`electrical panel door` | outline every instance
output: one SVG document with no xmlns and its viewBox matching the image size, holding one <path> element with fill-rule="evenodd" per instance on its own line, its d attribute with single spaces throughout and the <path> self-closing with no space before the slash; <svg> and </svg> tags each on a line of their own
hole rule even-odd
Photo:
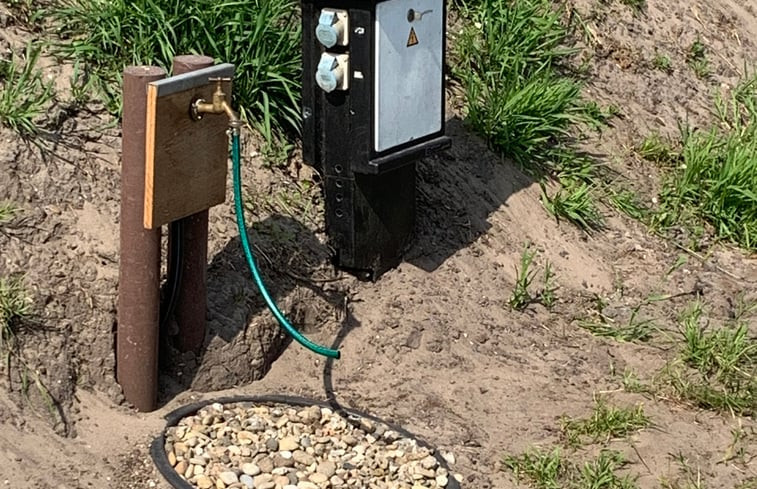
<svg viewBox="0 0 757 489">
<path fill-rule="evenodd" d="M 375 29 L 376 42 L 375 47 L 374 151 L 382 152 L 431 134 L 439 132 L 442 128 L 443 80 L 444 8 L 443 0 L 390 0 L 376 4 Z"/>
</svg>

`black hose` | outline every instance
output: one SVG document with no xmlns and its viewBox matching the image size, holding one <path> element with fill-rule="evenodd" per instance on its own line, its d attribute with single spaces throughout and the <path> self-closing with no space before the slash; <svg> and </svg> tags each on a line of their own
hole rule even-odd
<svg viewBox="0 0 757 489">
<path fill-rule="evenodd" d="M 179 286 L 182 279 L 184 226 L 182 220 L 170 222 L 169 237 L 170 248 L 168 256 L 167 278 L 165 286 L 166 296 L 161 303 L 160 310 L 160 330 L 164 332 L 168 322 L 174 311 L 178 301 L 179 291 Z"/>
</svg>

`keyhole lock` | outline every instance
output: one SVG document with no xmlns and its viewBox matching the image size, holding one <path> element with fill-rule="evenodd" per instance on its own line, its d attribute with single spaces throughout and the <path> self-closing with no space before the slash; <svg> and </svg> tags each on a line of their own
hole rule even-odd
<svg viewBox="0 0 757 489">
<path fill-rule="evenodd" d="M 425 15 L 434 11 L 430 9 L 425 11 L 418 11 L 411 8 L 411 9 L 408 10 L 407 17 L 408 22 L 420 21 L 424 15 Z"/>
</svg>

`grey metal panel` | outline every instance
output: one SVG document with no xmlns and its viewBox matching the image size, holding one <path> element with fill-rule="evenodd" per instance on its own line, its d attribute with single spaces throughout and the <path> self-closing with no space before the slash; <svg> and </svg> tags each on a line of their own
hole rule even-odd
<svg viewBox="0 0 757 489">
<path fill-rule="evenodd" d="M 380 152 L 441 130 L 442 126 L 442 89 L 444 13 L 443 0 L 390 0 L 376 4 L 376 37 L 374 129 L 374 149 Z M 422 14 L 421 18 L 410 21 L 407 16 L 410 9 Z M 412 27 L 417 38 L 417 44 L 408 46 Z"/>
<path fill-rule="evenodd" d="M 161 97 L 207 85 L 210 83 L 207 78 L 231 78 L 234 74 L 234 65 L 226 63 L 167 78 L 151 83 L 150 85 L 157 87 L 157 95 Z"/>
</svg>

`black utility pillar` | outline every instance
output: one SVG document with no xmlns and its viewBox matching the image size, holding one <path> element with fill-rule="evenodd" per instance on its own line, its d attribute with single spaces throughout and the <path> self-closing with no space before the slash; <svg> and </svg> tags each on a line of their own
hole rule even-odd
<svg viewBox="0 0 757 489">
<path fill-rule="evenodd" d="M 449 146 L 451 142 L 444 135 L 444 77 L 445 0 L 333 0 L 303 0 L 303 144 L 305 161 L 318 169 L 324 179 L 327 234 L 336 253 L 335 261 L 338 266 L 372 279 L 398 264 L 412 236 L 415 212 L 415 161 Z"/>
</svg>

